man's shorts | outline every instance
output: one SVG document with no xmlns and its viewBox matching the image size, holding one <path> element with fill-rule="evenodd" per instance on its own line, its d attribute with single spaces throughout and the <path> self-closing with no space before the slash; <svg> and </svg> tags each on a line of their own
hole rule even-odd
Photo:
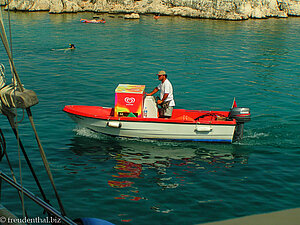
<svg viewBox="0 0 300 225">
<path fill-rule="evenodd" d="M 173 108 L 174 107 L 170 106 L 169 105 L 170 102 L 166 102 L 162 104 L 162 108 L 160 110 L 159 108 L 159 113 L 160 117 L 171 117 L 172 115 Z"/>
<path fill-rule="evenodd" d="M 164 111 L 163 116 L 167 117 L 171 117 L 172 115 L 173 108 L 174 107 L 170 106 L 168 107 L 164 110 L 162 111 Z"/>
</svg>

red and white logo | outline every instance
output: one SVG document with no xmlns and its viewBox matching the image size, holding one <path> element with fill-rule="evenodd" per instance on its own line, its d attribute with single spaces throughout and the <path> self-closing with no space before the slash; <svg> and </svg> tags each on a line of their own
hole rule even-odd
<svg viewBox="0 0 300 225">
<path fill-rule="evenodd" d="M 135 102 L 135 98 L 133 97 L 126 97 L 124 100 L 125 102 L 129 104 L 133 104 Z"/>
</svg>

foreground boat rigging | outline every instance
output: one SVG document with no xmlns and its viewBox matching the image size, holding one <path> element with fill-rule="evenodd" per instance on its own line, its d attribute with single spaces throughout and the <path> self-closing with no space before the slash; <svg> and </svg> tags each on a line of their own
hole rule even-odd
<svg viewBox="0 0 300 225">
<path fill-rule="evenodd" d="M 31 90 L 26 90 L 22 84 L 13 61 L 11 49 L 5 32 L 1 9 L 0 10 L 0 37 L 6 51 L 11 68 L 13 79 L 12 84 L 6 85 L 5 68 L 1 63 L 0 66 L 0 111 L 7 119 L 17 140 L 18 146 L 22 152 L 28 166 L 42 197 L 42 199 L 32 193 L 22 185 L 21 161 L 21 157 L 19 153 L 20 185 L 17 181 L 12 164 L 7 153 L 7 148 L 5 138 L 0 127 L 0 163 L 4 157 L 7 159 L 8 168 L 11 172 L 11 177 L 10 177 L 0 169 L 0 192 L 1 194 L 2 180 L 6 182 L 18 191 L 23 213 L 23 218 L 16 218 L 10 213 L 3 209 L 2 205 L 0 203 L 0 224 L 22 224 L 39 223 L 39 221 L 32 221 L 28 215 L 25 206 L 25 196 L 32 200 L 37 204 L 42 207 L 45 213 L 49 216 L 41 219 L 44 223 L 57 224 L 59 223 L 72 225 L 81 224 L 100 224 L 113 225 L 109 222 L 94 218 L 80 218 L 73 220 L 67 217 L 62 203 L 57 191 L 47 158 L 38 135 L 33 119 L 31 107 L 39 103 L 36 93 Z M 24 114 L 25 110 L 34 133 L 43 163 L 48 176 L 54 191 L 60 210 L 57 210 L 50 205 L 50 201 L 46 196 L 33 167 L 29 156 L 26 151 L 20 137 L 20 132 L 18 124 L 22 122 L 17 120 L 18 109 L 22 109 Z"/>
</svg>

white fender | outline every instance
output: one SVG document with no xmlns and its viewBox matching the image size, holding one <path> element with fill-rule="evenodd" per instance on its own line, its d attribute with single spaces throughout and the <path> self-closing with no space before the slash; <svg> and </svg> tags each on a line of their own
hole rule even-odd
<svg viewBox="0 0 300 225">
<path fill-rule="evenodd" d="M 212 131 L 212 127 L 210 126 L 196 126 L 195 131 L 200 132 L 208 132 Z"/>
<path fill-rule="evenodd" d="M 115 128 L 120 128 L 121 126 L 121 122 L 117 121 L 108 121 L 107 124 L 107 126 Z"/>
</svg>

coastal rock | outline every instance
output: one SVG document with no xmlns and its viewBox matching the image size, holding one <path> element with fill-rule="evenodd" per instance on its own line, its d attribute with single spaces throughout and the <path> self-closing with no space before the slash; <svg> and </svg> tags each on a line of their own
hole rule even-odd
<svg viewBox="0 0 300 225">
<path fill-rule="evenodd" d="M 300 16 L 300 0 L 11 0 L 10 5 L 10 9 L 16 10 L 29 11 L 47 10 L 51 13 L 60 13 L 69 12 L 67 13 L 86 11 L 116 13 L 129 13 L 146 14 L 148 13 L 166 15 L 175 15 L 188 17 L 233 20 L 241 20 L 250 18 L 261 19 L 272 17 L 284 18 L 290 16 Z M 0 0 L 0 4 L 5 4 L 6 0 Z"/>
<path fill-rule="evenodd" d="M 294 1 L 288 0 L 278 0 L 279 6 L 279 8 L 283 11 L 285 11 L 288 15 L 295 16 L 300 16 L 300 1 L 298 0 L 292 0 Z"/>
<path fill-rule="evenodd" d="M 30 1 L 23 0 L 19 0 L 17 1 L 11 1 L 9 5 L 9 9 L 12 10 L 28 11 L 32 6 L 34 2 L 32 0 Z M 8 6 L 6 6 L 6 9 L 8 9 Z"/>
<path fill-rule="evenodd" d="M 94 11 L 95 13 L 94 7 L 96 6 L 90 1 L 80 1 L 78 5 L 82 10 L 83 11 Z"/>
<path fill-rule="evenodd" d="M 68 13 L 79 12 L 84 11 L 82 7 L 80 7 L 80 3 L 83 1 L 69 0 L 47 0 L 50 1 L 50 8 L 49 13 L 64 13 L 64 12 Z"/>
<path fill-rule="evenodd" d="M 126 14 L 124 17 L 124 19 L 140 19 L 140 15 L 136 13 L 132 13 L 130 14 Z"/>
<path fill-rule="evenodd" d="M 287 17 L 287 15 L 285 12 L 281 11 L 277 2 L 277 0 L 267 0 L 263 2 L 261 1 L 254 1 L 240 2 L 237 6 L 236 12 L 240 14 L 243 14 L 251 18 L 260 19 L 264 19 L 270 17 L 278 17 L 282 18 L 283 17 Z"/>
<path fill-rule="evenodd" d="M 62 12 L 72 13 L 73 12 L 79 12 L 84 10 L 80 7 L 79 6 L 78 2 L 74 1 L 76 2 L 73 1 L 65 0 L 63 2 L 63 8 Z"/>
<path fill-rule="evenodd" d="M 50 6 L 49 13 L 61 13 L 63 10 L 63 4 L 61 0 L 49 0 Z"/>
<path fill-rule="evenodd" d="M 31 11 L 49 11 L 50 9 L 50 7 L 49 0 L 41 0 L 37 1 L 34 1 L 34 2 L 30 9 L 28 10 Z"/>
</svg>

